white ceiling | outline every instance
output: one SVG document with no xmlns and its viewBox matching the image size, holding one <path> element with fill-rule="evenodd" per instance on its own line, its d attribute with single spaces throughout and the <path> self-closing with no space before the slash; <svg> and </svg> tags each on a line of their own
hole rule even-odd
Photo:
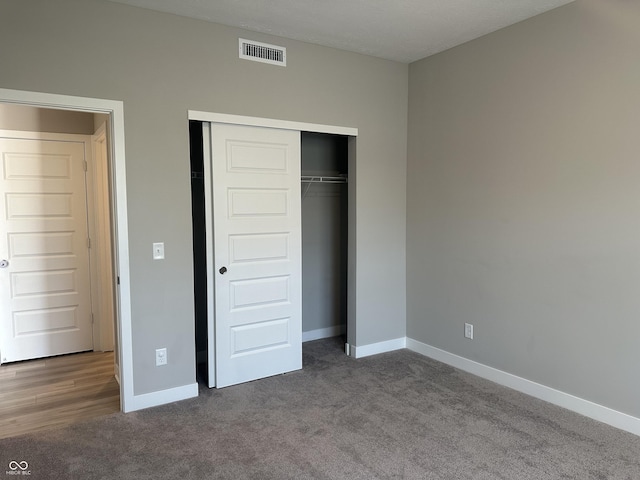
<svg viewBox="0 0 640 480">
<path fill-rule="evenodd" d="M 574 0 L 111 0 L 116 2 L 242 28 L 255 31 L 407 63 L 418 60 L 557 7 L 569 3 Z"/>
</svg>

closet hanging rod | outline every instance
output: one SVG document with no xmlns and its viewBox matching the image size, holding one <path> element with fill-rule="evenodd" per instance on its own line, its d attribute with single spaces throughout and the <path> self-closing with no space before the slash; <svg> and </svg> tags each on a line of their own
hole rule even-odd
<svg viewBox="0 0 640 480">
<path fill-rule="evenodd" d="M 348 179 L 346 176 L 301 176 L 301 182 L 304 183 L 347 183 Z"/>
</svg>

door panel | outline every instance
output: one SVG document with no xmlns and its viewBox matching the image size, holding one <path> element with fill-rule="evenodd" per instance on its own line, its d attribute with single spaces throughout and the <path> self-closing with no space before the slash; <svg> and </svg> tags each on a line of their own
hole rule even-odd
<svg viewBox="0 0 640 480">
<path fill-rule="evenodd" d="M 3 133 L 0 139 L 0 258 L 8 260 L 8 267 L 0 269 L 0 350 L 2 363 L 49 356 L 92 349 L 92 336 L 89 269 L 87 243 L 87 219 L 84 164 L 85 158 L 85 143 L 80 141 L 46 140 L 31 138 L 17 138 Z"/>
<path fill-rule="evenodd" d="M 300 133 L 295 131 L 221 124 L 212 124 L 211 129 L 213 216 L 214 259 L 212 263 L 215 288 L 215 321 L 208 328 L 215 328 L 215 385 L 221 387 L 300 369 L 302 365 L 301 344 L 301 233 L 300 200 Z"/>
</svg>

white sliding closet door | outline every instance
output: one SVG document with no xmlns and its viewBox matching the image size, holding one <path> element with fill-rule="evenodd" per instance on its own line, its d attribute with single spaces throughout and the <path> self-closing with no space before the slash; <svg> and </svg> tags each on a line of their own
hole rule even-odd
<svg viewBox="0 0 640 480">
<path fill-rule="evenodd" d="M 296 370 L 302 368 L 301 333 L 301 208 L 300 181 L 300 131 L 213 123 L 210 130 L 211 168 L 205 163 L 207 198 L 213 199 L 213 206 L 207 205 L 208 272 L 215 285 L 209 288 L 209 317 L 209 345 L 215 344 L 215 359 L 209 347 L 209 385 L 222 387 Z"/>
</svg>

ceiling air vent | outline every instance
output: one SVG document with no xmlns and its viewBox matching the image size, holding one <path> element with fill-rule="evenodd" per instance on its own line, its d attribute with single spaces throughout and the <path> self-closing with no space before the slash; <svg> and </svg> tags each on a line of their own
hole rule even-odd
<svg viewBox="0 0 640 480">
<path fill-rule="evenodd" d="M 257 42 L 239 38 L 239 57 L 244 59 L 266 63 L 283 66 L 286 66 L 286 48 L 278 46 Z"/>
</svg>

